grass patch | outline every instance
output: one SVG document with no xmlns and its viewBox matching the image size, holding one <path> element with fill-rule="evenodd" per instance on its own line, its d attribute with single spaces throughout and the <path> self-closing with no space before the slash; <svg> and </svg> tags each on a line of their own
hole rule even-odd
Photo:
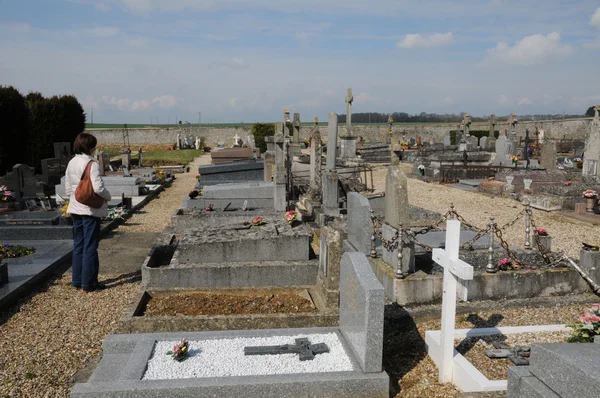
<svg viewBox="0 0 600 398">
<path fill-rule="evenodd" d="M 152 149 L 150 150 L 143 151 L 143 165 L 146 167 L 165 166 L 172 165 L 185 165 L 191 162 L 197 157 L 201 156 L 205 152 L 202 150 L 197 150 L 193 149 L 181 150 Z M 111 157 L 120 156 L 120 149 L 116 148 L 98 148 L 101 150 L 109 153 Z M 137 150 L 132 150 L 131 157 L 133 166 L 138 164 L 138 154 Z"/>
</svg>

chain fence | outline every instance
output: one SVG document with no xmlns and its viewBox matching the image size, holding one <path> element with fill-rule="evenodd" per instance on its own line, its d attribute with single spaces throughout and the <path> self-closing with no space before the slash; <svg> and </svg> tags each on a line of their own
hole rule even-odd
<svg viewBox="0 0 600 398">
<path fill-rule="evenodd" d="M 514 264 L 518 264 L 527 268 L 530 268 L 523 259 L 519 259 L 516 253 L 511 248 L 505 237 L 507 231 L 519 221 L 525 218 L 526 225 L 525 230 L 526 248 L 535 248 L 539 253 L 548 267 L 554 267 L 565 264 L 566 259 L 559 253 L 549 251 L 540 237 L 533 213 L 529 205 L 522 210 L 510 221 L 500 227 L 495 223 L 493 217 L 485 230 L 469 222 L 455 210 L 452 204 L 450 209 L 435 223 L 424 228 L 417 229 L 413 228 L 406 228 L 402 225 L 397 228 L 390 225 L 383 220 L 371 213 L 371 218 L 373 230 L 371 255 L 375 257 L 375 236 L 381 241 L 383 247 L 388 251 L 395 251 L 401 243 L 411 243 L 422 248 L 427 252 L 432 252 L 433 247 L 418 241 L 417 236 L 432 231 L 442 231 L 442 227 L 448 219 L 456 219 L 460 221 L 462 226 L 475 233 L 473 237 L 460 246 L 460 250 L 474 250 L 473 245 L 481 238 L 491 233 L 498 241 L 505 256 Z M 383 238 L 382 227 L 387 224 L 391 230 L 395 231 L 393 236 L 387 240 Z M 533 235 L 534 247 L 529 244 Z"/>
</svg>

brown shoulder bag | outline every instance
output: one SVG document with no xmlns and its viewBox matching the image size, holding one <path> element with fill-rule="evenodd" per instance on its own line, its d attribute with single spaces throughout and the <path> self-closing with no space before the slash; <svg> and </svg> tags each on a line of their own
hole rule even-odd
<svg viewBox="0 0 600 398">
<path fill-rule="evenodd" d="M 90 172 L 93 161 L 92 159 L 86 166 L 82 175 L 79 183 L 75 191 L 75 198 L 78 202 L 86 205 L 92 208 L 100 208 L 104 204 L 105 200 L 101 197 L 95 193 L 90 176 Z"/>
</svg>

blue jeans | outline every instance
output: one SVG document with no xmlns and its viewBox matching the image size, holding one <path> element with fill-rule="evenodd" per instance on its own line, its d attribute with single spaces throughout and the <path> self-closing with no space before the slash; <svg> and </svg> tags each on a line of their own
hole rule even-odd
<svg viewBox="0 0 600 398">
<path fill-rule="evenodd" d="M 97 217 L 72 214 L 74 238 L 74 246 L 72 260 L 72 285 L 87 290 L 96 288 L 98 284 L 99 258 L 97 249 L 99 244 L 101 219 Z"/>
</svg>

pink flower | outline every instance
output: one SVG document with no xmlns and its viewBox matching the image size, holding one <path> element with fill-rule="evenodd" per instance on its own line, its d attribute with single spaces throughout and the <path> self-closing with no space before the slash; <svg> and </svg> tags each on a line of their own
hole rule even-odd
<svg viewBox="0 0 600 398">
<path fill-rule="evenodd" d="M 592 304 L 591 308 L 594 310 L 600 311 L 600 304 Z"/>
</svg>

